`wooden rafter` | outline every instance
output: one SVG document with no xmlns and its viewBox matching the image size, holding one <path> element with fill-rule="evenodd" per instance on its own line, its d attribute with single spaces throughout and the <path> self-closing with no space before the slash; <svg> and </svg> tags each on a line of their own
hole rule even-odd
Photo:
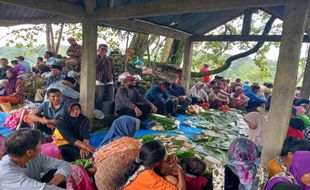
<svg viewBox="0 0 310 190">
<path fill-rule="evenodd" d="M 154 16 L 160 16 L 177 14 L 186 13 L 203 12 L 223 10 L 243 9 L 273 6 L 282 5 L 285 3 L 285 0 L 219 0 L 169 0 L 150 0 L 146 3 L 136 4 L 131 4 L 118 7 L 114 7 L 97 9 L 92 17 L 95 19 L 100 19 L 111 20 L 115 19 L 136 18 Z"/>
<path fill-rule="evenodd" d="M 77 23 L 81 22 L 81 20 L 76 18 L 68 17 L 57 16 L 46 19 L 32 19 L 22 20 L 24 19 L 17 20 L 13 20 L 1 19 L 0 17 L 0 26 L 11 26 L 23 24 L 38 24 L 55 23 Z"/>
<path fill-rule="evenodd" d="M 208 35 L 206 36 L 196 36 L 192 37 L 192 40 L 195 41 L 221 41 L 225 42 L 244 41 L 253 41 L 257 42 L 261 41 L 272 42 L 280 42 L 281 40 L 281 35 Z M 303 41 L 304 42 L 310 42 L 310 37 L 307 35 L 305 35 Z"/>
<path fill-rule="evenodd" d="M 48 0 L 0 0 L 0 3 L 8 4 L 21 7 L 24 7 L 44 12 L 52 13 L 56 15 L 60 15 L 73 17 L 77 17 L 81 19 L 86 18 L 86 12 L 84 8 L 73 4 L 62 2 L 64 1 Z"/>
<path fill-rule="evenodd" d="M 131 30 L 132 31 L 145 33 L 159 35 L 170 37 L 172 38 L 181 40 L 190 37 L 191 35 L 187 33 L 178 30 L 163 26 L 159 25 L 149 22 L 137 19 L 133 19 L 135 20 L 120 20 L 108 21 L 104 21 L 103 20 L 102 25 L 115 27 L 127 30 Z"/>
</svg>

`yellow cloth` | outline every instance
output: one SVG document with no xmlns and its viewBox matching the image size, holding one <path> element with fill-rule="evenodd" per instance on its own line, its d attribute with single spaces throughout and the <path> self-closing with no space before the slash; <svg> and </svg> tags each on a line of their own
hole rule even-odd
<svg viewBox="0 0 310 190">
<path fill-rule="evenodd" d="M 269 176 L 270 178 L 279 173 L 285 172 L 284 171 L 279 162 L 277 159 L 274 159 L 270 161 L 267 165 L 269 173 Z"/>
<path fill-rule="evenodd" d="M 178 190 L 177 186 L 174 185 L 164 179 L 155 173 L 154 171 L 147 169 L 138 175 L 137 178 L 132 181 L 129 185 L 125 186 L 123 190 L 137 190 L 141 189 L 150 190 Z"/>
<path fill-rule="evenodd" d="M 59 147 L 60 146 L 69 144 L 69 142 L 65 140 L 57 128 L 54 130 L 53 137 L 53 144 L 54 144 Z"/>
</svg>

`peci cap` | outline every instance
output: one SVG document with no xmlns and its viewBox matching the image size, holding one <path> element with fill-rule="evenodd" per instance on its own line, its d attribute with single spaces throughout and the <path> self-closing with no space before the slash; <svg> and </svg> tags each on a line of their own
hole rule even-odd
<svg viewBox="0 0 310 190">
<path fill-rule="evenodd" d="M 62 66 L 57 64 L 54 64 L 50 67 L 53 69 L 57 69 L 61 71 L 62 71 Z"/>
</svg>

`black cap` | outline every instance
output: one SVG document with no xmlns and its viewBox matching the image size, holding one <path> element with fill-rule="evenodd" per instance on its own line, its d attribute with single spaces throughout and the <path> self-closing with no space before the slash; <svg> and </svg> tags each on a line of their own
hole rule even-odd
<svg viewBox="0 0 310 190">
<path fill-rule="evenodd" d="M 62 66 L 57 64 L 53 64 L 52 67 L 52 69 L 57 69 L 61 71 L 62 71 Z"/>
<path fill-rule="evenodd" d="M 11 64 L 18 64 L 18 61 L 16 60 L 11 60 Z"/>
<path fill-rule="evenodd" d="M 25 60 L 26 59 L 22 56 L 17 56 L 19 57 L 14 57 L 21 60 Z"/>
<path fill-rule="evenodd" d="M 167 86 L 169 89 L 171 85 L 172 84 L 168 81 L 165 81 L 160 84 L 163 86 Z"/>
<path fill-rule="evenodd" d="M 73 84 L 77 83 L 76 82 L 74 78 L 66 76 L 64 79 L 65 80 L 71 82 Z"/>
</svg>

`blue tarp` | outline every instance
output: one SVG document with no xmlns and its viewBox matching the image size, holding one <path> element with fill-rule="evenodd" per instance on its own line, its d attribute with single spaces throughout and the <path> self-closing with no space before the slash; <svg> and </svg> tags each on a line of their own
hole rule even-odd
<svg viewBox="0 0 310 190">
<path fill-rule="evenodd" d="M 185 136 L 189 137 L 198 134 L 202 132 L 202 129 L 198 128 L 190 127 L 183 124 L 182 123 L 188 119 L 188 116 L 182 115 L 177 115 L 177 119 L 179 120 L 181 124 L 180 124 L 179 128 L 173 131 L 168 131 L 164 132 L 158 131 L 154 131 L 147 129 L 141 129 L 136 133 L 135 138 L 139 138 L 146 135 L 156 135 L 163 134 L 174 135 L 178 135 L 181 133 L 180 132 Z M 94 133 L 90 135 L 90 144 L 95 147 L 98 147 L 100 143 L 106 135 L 107 131 L 103 131 L 105 132 Z M 10 135 L 13 131 L 9 130 L 8 128 L 4 126 L 5 127 L 0 127 L 0 133 L 1 134 L 6 137 Z M 5 117 L 9 115 L 9 114 L 2 112 L 0 112 L 0 126 L 4 123 L 4 121 Z"/>
<path fill-rule="evenodd" d="M 181 123 L 178 129 L 174 130 L 177 132 L 170 131 L 164 132 L 158 131 L 154 131 L 147 129 L 141 129 L 136 133 L 135 137 L 138 138 L 147 135 L 157 135 L 161 134 L 174 135 L 178 135 L 180 134 L 176 131 L 179 131 L 185 134 L 181 134 L 188 137 L 201 133 L 203 130 L 199 128 L 190 127 L 183 124 L 182 123 L 188 119 L 188 116 L 182 115 L 177 115 L 177 118 Z M 92 134 L 91 133 L 90 140 L 90 144 L 95 147 L 97 148 L 105 136 L 107 132 L 106 131 L 98 133 Z"/>
</svg>

